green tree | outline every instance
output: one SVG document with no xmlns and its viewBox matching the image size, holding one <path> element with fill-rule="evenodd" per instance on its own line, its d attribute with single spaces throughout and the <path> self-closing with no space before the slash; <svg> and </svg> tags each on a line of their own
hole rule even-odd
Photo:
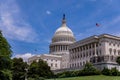
<svg viewBox="0 0 120 80">
<path fill-rule="evenodd" d="M 112 68 L 111 71 L 111 75 L 114 76 L 118 76 L 119 74 L 119 72 L 116 67 L 114 68 Z"/>
<path fill-rule="evenodd" d="M 116 61 L 120 66 L 120 56 L 118 56 L 116 60 Z"/>
<path fill-rule="evenodd" d="M 0 32 L 0 79 L 3 80 L 12 80 L 11 69 L 11 63 L 12 65 L 11 58 L 10 58 L 12 54 L 12 52 L 11 47 L 5 38 L 6 37 L 3 37 L 1 30 Z"/>
<path fill-rule="evenodd" d="M 26 62 L 24 62 L 22 58 L 15 58 L 11 61 L 13 61 L 12 72 L 13 76 L 12 80 L 17 80 L 15 79 L 20 80 L 24 80 L 25 79 L 26 71 L 26 70 L 28 66 Z"/>
<path fill-rule="evenodd" d="M 100 71 L 95 68 L 92 64 L 87 62 L 84 67 L 82 71 L 81 70 L 81 75 L 99 75 L 100 73 Z"/>
<path fill-rule="evenodd" d="M 103 71 L 102 69 L 102 74 L 105 75 L 111 75 L 111 70 L 107 68 L 104 67 Z"/>
<path fill-rule="evenodd" d="M 51 72 L 49 65 L 48 67 L 47 63 L 40 59 L 38 62 L 34 61 L 33 61 L 29 67 L 28 72 L 28 76 L 34 78 L 40 77 L 49 78 L 53 76 L 52 70 Z"/>
</svg>

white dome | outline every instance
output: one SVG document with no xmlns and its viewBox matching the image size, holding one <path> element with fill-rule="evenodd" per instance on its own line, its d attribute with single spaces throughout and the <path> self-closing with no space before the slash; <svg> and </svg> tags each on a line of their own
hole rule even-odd
<svg viewBox="0 0 120 80">
<path fill-rule="evenodd" d="M 67 26 L 63 26 L 59 28 L 58 28 L 55 33 L 64 31 L 73 33 Z"/>
<path fill-rule="evenodd" d="M 67 27 L 65 18 L 63 18 L 61 27 L 58 28 L 55 33 L 52 40 L 52 43 L 57 42 L 61 42 L 65 41 L 66 42 L 67 41 L 69 43 L 73 43 L 75 40 L 73 33 L 70 28 Z"/>
<path fill-rule="evenodd" d="M 69 52 L 68 47 L 69 49 L 69 45 L 73 43 L 74 41 L 75 43 L 75 39 L 73 33 L 70 28 L 69 29 L 66 25 L 65 15 L 63 15 L 63 18 L 61 27 L 60 27 L 56 30 L 54 35 L 52 39 L 52 43 L 50 45 L 50 53 L 53 54 L 61 55 L 64 54 L 68 54 Z"/>
<path fill-rule="evenodd" d="M 57 36 L 61 35 L 74 36 L 72 30 L 71 32 L 71 28 L 70 30 L 67 26 L 63 26 L 63 24 L 61 27 L 57 29 L 54 35 L 54 37 Z"/>
</svg>

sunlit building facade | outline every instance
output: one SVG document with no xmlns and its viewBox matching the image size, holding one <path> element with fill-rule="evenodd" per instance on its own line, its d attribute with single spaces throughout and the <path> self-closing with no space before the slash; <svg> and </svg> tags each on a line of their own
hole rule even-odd
<svg viewBox="0 0 120 80">
<path fill-rule="evenodd" d="M 120 37 L 115 36 L 107 34 L 101 34 L 103 35 L 95 36 L 97 35 L 89 37 L 85 39 L 78 41 L 73 44 L 69 46 L 70 56 L 70 68 L 80 69 L 80 68 L 84 67 L 84 65 L 88 62 L 90 62 L 94 64 L 94 66 L 101 70 L 105 67 L 110 69 L 114 67 L 117 67 L 115 68 L 119 69 L 119 65 L 116 63 L 116 59 L 119 55 L 120 57 Z"/>
</svg>

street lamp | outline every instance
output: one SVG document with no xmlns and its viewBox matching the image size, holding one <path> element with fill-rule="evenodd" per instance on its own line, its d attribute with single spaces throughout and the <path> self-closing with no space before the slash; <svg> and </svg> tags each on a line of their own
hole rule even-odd
<svg viewBox="0 0 120 80">
<path fill-rule="evenodd" d="M 25 68 L 26 73 L 25 74 L 25 80 L 27 80 L 27 76 L 28 70 L 29 69 Z"/>
</svg>

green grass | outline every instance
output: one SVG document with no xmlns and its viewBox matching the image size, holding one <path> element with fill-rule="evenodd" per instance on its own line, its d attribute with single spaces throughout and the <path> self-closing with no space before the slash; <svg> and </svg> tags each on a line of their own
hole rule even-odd
<svg viewBox="0 0 120 80">
<path fill-rule="evenodd" d="M 100 75 L 98 76 L 85 76 L 75 77 L 63 78 L 50 79 L 47 80 L 120 80 L 120 76 L 106 76 Z"/>
</svg>

